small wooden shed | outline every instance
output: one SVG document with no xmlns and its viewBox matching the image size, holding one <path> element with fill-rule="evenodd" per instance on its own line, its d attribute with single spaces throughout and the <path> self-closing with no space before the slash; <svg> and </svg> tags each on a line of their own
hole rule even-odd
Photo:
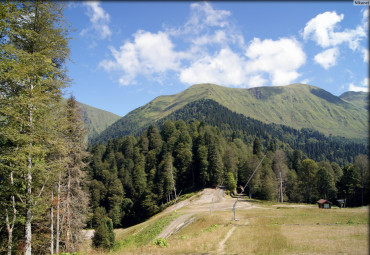
<svg viewBox="0 0 370 255">
<path fill-rule="evenodd" d="M 324 199 L 319 199 L 321 200 L 317 201 L 319 208 L 328 209 L 330 209 L 332 204 L 333 203 L 329 201 Z"/>
</svg>

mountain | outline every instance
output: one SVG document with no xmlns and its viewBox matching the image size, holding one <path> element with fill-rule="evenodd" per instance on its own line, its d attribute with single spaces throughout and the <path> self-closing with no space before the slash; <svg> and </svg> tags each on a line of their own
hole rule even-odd
<svg viewBox="0 0 370 255">
<path fill-rule="evenodd" d="M 104 130 L 115 122 L 121 118 L 121 117 L 117 115 L 107 111 L 96 108 L 79 102 L 79 106 L 81 107 L 83 113 L 84 121 L 85 125 L 88 130 L 88 140 L 90 140 L 97 136 Z"/>
<path fill-rule="evenodd" d="M 302 84 L 294 84 L 286 86 L 276 87 L 262 87 L 247 89 L 228 88 L 212 84 L 199 84 L 191 87 L 175 95 L 159 96 L 147 104 L 132 111 L 102 132 L 94 141 L 102 140 L 106 141 L 111 138 L 132 134 L 166 117 L 177 110 L 192 102 L 204 99 L 209 99 L 214 101 L 227 108 L 231 111 L 267 123 L 272 123 L 279 124 L 298 129 L 307 128 L 316 130 L 326 135 L 340 136 L 348 138 L 367 138 L 368 125 L 367 110 L 345 101 L 320 88 L 314 86 Z"/>
<path fill-rule="evenodd" d="M 348 91 L 339 96 L 342 100 L 352 104 L 356 106 L 361 108 L 365 108 L 368 111 L 369 93 L 363 92 L 358 92 Z"/>
</svg>

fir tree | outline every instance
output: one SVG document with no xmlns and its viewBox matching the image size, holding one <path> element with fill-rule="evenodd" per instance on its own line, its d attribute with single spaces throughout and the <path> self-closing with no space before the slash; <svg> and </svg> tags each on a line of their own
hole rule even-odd
<svg viewBox="0 0 370 255">
<path fill-rule="evenodd" d="M 25 254 L 32 254 L 32 222 L 44 213 L 44 203 L 40 199 L 43 195 L 44 188 L 52 175 L 48 170 L 46 157 L 54 139 L 52 138 L 53 132 L 49 125 L 53 108 L 61 98 L 61 92 L 67 83 L 64 67 L 64 61 L 69 55 L 67 32 L 63 16 L 63 6 L 57 2 L 47 2 L 34 1 L 30 2 L 12 3 L 1 2 L 0 41 L 1 60 L 0 71 L 1 94 L 0 103 L 1 134 L 2 139 L 6 140 L 13 149 L 8 150 L 8 160 L 3 162 L 8 162 L 11 167 L 11 161 L 17 157 L 17 168 L 20 173 L 16 177 L 25 189 L 16 191 L 18 198 L 24 202 L 25 232 L 24 238 L 25 242 Z M 23 181 L 19 180 L 23 176 Z"/>
</svg>

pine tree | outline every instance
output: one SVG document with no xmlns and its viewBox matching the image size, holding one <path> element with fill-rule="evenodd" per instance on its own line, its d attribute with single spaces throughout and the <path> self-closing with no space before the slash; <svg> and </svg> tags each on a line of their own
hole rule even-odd
<svg viewBox="0 0 370 255">
<path fill-rule="evenodd" d="M 72 96 L 67 100 L 66 111 L 66 119 L 65 134 L 67 155 L 66 162 L 66 169 L 64 180 L 65 190 L 63 208 L 65 216 L 65 221 L 62 227 L 62 230 L 65 234 L 65 240 L 63 240 L 66 252 L 72 252 L 76 251 L 78 246 L 81 241 L 81 237 L 80 230 L 85 226 L 84 222 L 87 214 L 88 206 L 88 195 L 84 187 L 87 181 L 83 170 L 86 166 L 85 160 L 88 156 L 86 149 L 86 137 L 87 133 L 84 127 L 81 110 L 73 96 Z"/>
<path fill-rule="evenodd" d="M 114 244 L 115 236 L 115 235 L 113 231 L 113 224 L 111 219 L 107 217 L 104 217 L 100 222 L 96 229 L 95 230 L 94 236 L 92 240 L 95 247 L 102 248 L 108 250 L 112 249 Z"/>
<path fill-rule="evenodd" d="M 44 189 L 52 174 L 48 172 L 46 157 L 54 139 L 52 138 L 53 132 L 50 126 L 48 115 L 52 115 L 51 111 L 61 98 L 61 92 L 67 83 L 64 67 L 64 61 L 69 55 L 67 32 L 63 16 L 63 5 L 58 2 L 47 2 L 33 1 L 31 2 L 10 3 L 6 2 L 1 2 L 0 41 L 0 81 L 1 87 L 0 108 L 1 134 L 2 138 L 9 143 L 7 160 L 1 162 L 8 162 L 8 166 L 13 167 L 10 163 L 16 159 L 17 163 L 17 174 L 12 176 L 17 178 L 18 183 L 27 188 L 14 191 L 19 199 L 24 202 L 25 232 L 24 238 L 25 242 L 25 254 L 32 254 L 32 222 L 45 211 L 45 204 L 41 199 Z M 23 175 L 24 179 L 20 180 Z"/>
</svg>

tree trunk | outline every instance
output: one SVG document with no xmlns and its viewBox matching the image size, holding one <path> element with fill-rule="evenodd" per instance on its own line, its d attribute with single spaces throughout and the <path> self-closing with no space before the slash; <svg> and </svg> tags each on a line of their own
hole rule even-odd
<svg viewBox="0 0 370 255">
<path fill-rule="evenodd" d="M 31 255 L 32 234 L 31 225 L 32 218 L 31 205 L 32 201 L 31 200 L 32 191 L 31 187 L 32 181 L 32 172 L 31 174 L 32 166 L 32 159 L 30 155 L 28 158 L 28 170 L 26 178 L 27 184 L 27 188 L 26 209 L 26 217 L 25 238 L 25 254 L 27 255 Z M 30 143 L 30 148 L 32 148 L 32 143 Z"/>
<path fill-rule="evenodd" d="M 66 206 L 67 207 L 66 210 L 66 252 L 69 252 L 70 250 L 70 229 L 70 203 L 71 203 L 70 199 L 71 181 L 71 172 L 69 167 L 68 169 L 68 174 L 67 187 Z"/>
<path fill-rule="evenodd" d="M 17 213 L 15 205 L 15 198 L 13 194 L 11 197 L 11 199 L 13 210 L 13 216 L 11 224 L 9 221 L 9 213 L 7 208 L 6 211 L 6 227 L 8 234 L 8 255 L 11 255 L 12 251 L 13 230 L 14 228 L 16 217 L 16 213 Z M 11 171 L 10 176 L 11 184 L 13 187 L 14 182 L 13 181 L 13 171 Z"/>
<path fill-rule="evenodd" d="M 50 253 L 53 254 L 54 254 L 54 225 L 53 208 L 53 190 L 51 193 L 51 200 L 50 217 L 50 240 L 51 238 L 50 247 Z"/>
<path fill-rule="evenodd" d="M 59 254 L 59 250 L 60 234 L 60 225 L 59 227 L 60 221 L 60 195 L 61 177 L 61 172 L 59 171 L 58 183 L 57 194 L 57 203 L 56 226 L 56 254 Z"/>
<path fill-rule="evenodd" d="M 32 210 L 31 212 L 32 202 L 31 198 L 32 192 L 32 153 L 31 155 L 33 145 L 31 140 L 29 144 L 28 165 L 28 169 L 26 177 L 27 194 L 26 197 L 26 210 L 25 243 L 25 255 L 31 255 L 32 243 L 32 231 L 31 227 L 32 217 Z M 29 118 L 28 123 L 32 134 L 33 130 L 33 105 L 31 104 L 28 112 L 29 116 L 28 115 Z M 30 88 L 30 98 L 33 98 L 33 86 L 31 83 Z"/>
</svg>

